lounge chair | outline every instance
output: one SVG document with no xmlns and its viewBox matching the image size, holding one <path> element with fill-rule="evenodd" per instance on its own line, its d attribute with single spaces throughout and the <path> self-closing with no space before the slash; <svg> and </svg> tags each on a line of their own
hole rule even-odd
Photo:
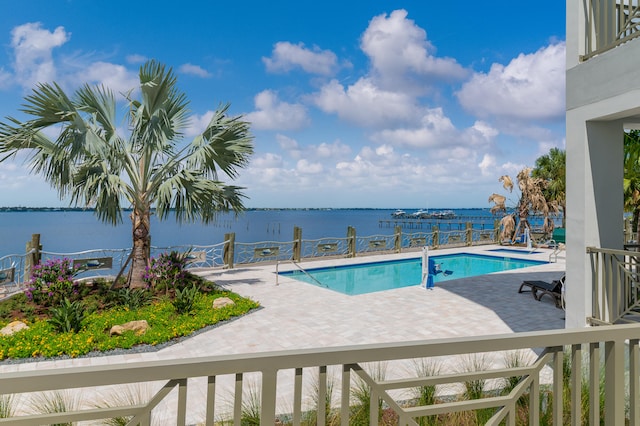
<svg viewBox="0 0 640 426">
<path fill-rule="evenodd" d="M 522 293 L 524 287 L 529 287 L 533 296 L 536 300 L 540 301 L 542 296 L 547 294 L 553 298 L 557 308 L 562 308 L 562 290 L 565 279 L 565 275 L 561 279 L 552 281 L 551 283 L 543 281 L 523 281 L 517 293 Z"/>
</svg>

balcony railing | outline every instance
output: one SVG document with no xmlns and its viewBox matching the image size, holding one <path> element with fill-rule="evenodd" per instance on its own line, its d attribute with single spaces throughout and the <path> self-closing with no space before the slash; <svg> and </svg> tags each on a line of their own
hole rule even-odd
<svg viewBox="0 0 640 426">
<path fill-rule="evenodd" d="M 591 256 L 592 278 L 593 287 L 592 292 L 592 317 L 587 319 L 592 325 L 635 323 L 640 322 L 640 252 L 587 247 L 587 252 Z"/>
<path fill-rule="evenodd" d="M 579 58 L 583 61 L 614 48 L 635 38 L 640 36 L 640 7 L 637 0 L 590 0 L 585 2 L 586 6 L 586 17 L 585 54 Z"/>
<path fill-rule="evenodd" d="M 140 383 L 153 383 L 158 392 L 145 401 L 98 408 L 88 400 L 84 409 L 48 414 L 30 414 L 25 411 L 1 420 L 0 424 L 34 425 L 127 417 L 130 425 L 169 424 L 183 425 L 196 423 L 212 426 L 218 421 L 240 426 L 249 399 L 256 403 L 253 414 L 261 424 L 324 425 L 329 417 L 343 425 L 356 424 L 378 425 L 380 416 L 393 417 L 399 425 L 438 424 L 460 424 L 453 413 L 470 413 L 486 424 L 516 425 L 516 420 L 533 425 L 544 424 L 575 424 L 640 425 L 639 324 L 478 337 L 329 348 L 105 365 L 101 366 L 39 369 L 35 371 L 3 372 L 0 376 L 0 395 L 20 394 L 21 398 L 34 400 L 38 393 L 71 389 L 85 397 L 99 393 L 101 388 Z M 402 367 L 410 360 L 445 360 L 442 373 L 416 373 Z M 525 351 L 539 354 L 535 361 L 527 363 L 499 363 L 497 355 L 504 351 Z M 482 367 L 460 371 L 460 356 L 493 356 L 492 368 Z M 403 391 L 430 388 L 440 397 L 433 401 L 410 399 Z M 468 383 L 472 386 L 490 381 L 494 384 L 467 398 L 457 397 Z M 370 367 L 378 362 L 394 367 L 394 378 L 372 373 Z M 225 383 L 232 396 L 226 411 L 220 409 Z M 317 402 L 305 405 L 304 383 L 314 382 L 309 400 Z M 249 383 L 255 384 L 253 396 L 247 399 Z M 202 408 L 202 418 L 194 418 L 195 407 Z M 164 410 L 157 410 L 165 402 Z"/>
</svg>

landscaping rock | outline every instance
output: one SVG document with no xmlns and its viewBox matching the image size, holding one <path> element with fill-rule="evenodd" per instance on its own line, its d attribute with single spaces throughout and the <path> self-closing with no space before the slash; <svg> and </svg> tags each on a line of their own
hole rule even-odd
<svg viewBox="0 0 640 426">
<path fill-rule="evenodd" d="M 13 321 L 0 330 L 0 334 L 3 335 L 7 336 L 12 335 L 24 329 L 29 329 L 29 328 L 24 322 L 20 321 Z"/>
<path fill-rule="evenodd" d="M 110 335 L 121 335 L 127 331 L 135 331 L 136 335 L 140 335 L 145 334 L 149 327 L 147 320 L 135 320 L 137 321 L 132 321 L 119 325 L 114 325 L 110 330 Z"/>
<path fill-rule="evenodd" d="M 222 308 L 229 305 L 235 305 L 234 301 L 227 297 L 222 297 L 215 299 L 213 302 L 213 309 L 217 309 Z"/>
</svg>

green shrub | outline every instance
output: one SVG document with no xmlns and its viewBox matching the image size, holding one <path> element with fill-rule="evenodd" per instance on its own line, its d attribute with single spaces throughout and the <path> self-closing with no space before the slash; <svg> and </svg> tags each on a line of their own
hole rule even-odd
<svg viewBox="0 0 640 426">
<path fill-rule="evenodd" d="M 57 306 L 64 298 L 74 299 L 78 294 L 78 283 L 73 281 L 73 276 L 79 271 L 73 265 L 71 259 L 65 258 L 63 259 L 50 259 L 33 267 L 32 273 L 29 285 L 25 293 L 27 297 L 37 305 L 46 306 Z"/>
<path fill-rule="evenodd" d="M 36 319 L 28 324 L 30 328 L 8 336 L 0 336 L 0 359 L 16 358 L 52 357 L 65 355 L 71 357 L 77 357 L 93 351 L 106 351 L 118 348 L 126 349 L 142 344 L 154 346 L 179 337 L 187 336 L 200 329 L 244 314 L 260 305 L 255 302 L 230 292 L 217 292 L 212 294 L 202 295 L 196 299 L 193 314 L 177 316 L 175 309 L 170 300 L 157 300 L 137 310 L 131 310 L 114 307 L 88 313 L 83 325 L 78 333 L 55 333 L 52 324 L 45 320 Z M 144 334 L 126 333 L 121 336 L 109 336 L 109 330 L 114 325 L 142 319 L 146 319 L 151 328 Z M 210 309 L 214 299 L 223 296 L 230 297 L 236 304 L 217 310 Z M 0 327 L 6 325 L 7 321 L 0 324 Z"/>
<path fill-rule="evenodd" d="M 86 317 L 86 313 L 84 305 L 79 301 L 69 301 L 69 299 L 65 298 L 58 307 L 52 307 L 50 310 L 50 318 L 48 321 L 57 332 L 62 333 L 67 333 L 71 332 L 75 333 L 79 332 Z"/>
<path fill-rule="evenodd" d="M 194 284 L 190 287 L 186 287 L 183 289 L 176 288 L 175 292 L 175 296 L 172 303 L 175 309 L 178 314 L 185 314 L 192 313 L 194 309 L 195 303 L 199 295 L 200 295 L 198 287 Z"/>
<path fill-rule="evenodd" d="M 176 251 L 172 251 L 169 253 L 162 253 L 156 258 L 151 258 L 150 264 L 146 269 L 143 279 L 149 287 L 163 289 L 167 291 L 172 288 L 179 288 L 184 281 L 188 274 L 185 269 L 187 264 L 188 253 L 180 253 Z"/>
<path fill-rule="evenodd" d="M 148 291 L 141 289 L 122 288 L 116 290 L 108 291 L 107 300 L 110 305 L 123 307 L 130 310 L 136 310 L 152 302 L 152 294 Z"/>
</svg>

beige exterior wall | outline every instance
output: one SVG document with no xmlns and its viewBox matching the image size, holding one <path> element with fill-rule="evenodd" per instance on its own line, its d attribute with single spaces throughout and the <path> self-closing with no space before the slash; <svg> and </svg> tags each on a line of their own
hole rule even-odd
<svg viewBox="0 0 640 426">
<path fill-rule="evenodd" d="M 591 315 L 591 293 L 592 289 L 591 266 L 586 251 L 587 246 L 621 249 L 623 245 L 623 191 L 622 184 L 623 130 L 640 124 L 640 40 L 634 40 L 580 64 L 579 57 L 585 50 L 584 2 L 578 0 L 567 0 L 567 92 L 566 137 L 567 159 L 567 254 L 566 325 L 569 328 L 586 326 L 586 318 Z"/>
</svg>

